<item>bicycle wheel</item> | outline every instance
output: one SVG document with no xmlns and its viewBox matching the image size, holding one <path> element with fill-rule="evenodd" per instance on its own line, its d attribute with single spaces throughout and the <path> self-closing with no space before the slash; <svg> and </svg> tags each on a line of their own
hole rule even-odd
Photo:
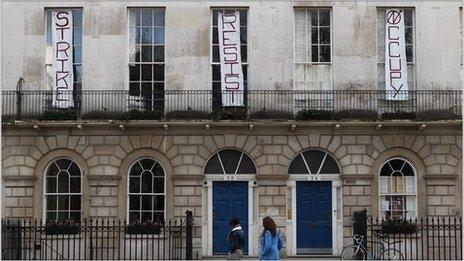
<svg viewBox="0 0 464 261">
<path fill-rule="evenodd" d="M 359 247 L 356 245 L 352 244 L 345 247 L 342 251 L 341 256 L 341 260 L 364 260 L 366 259 L 366 255 L 363 249 Z"/>
<path fill-rule="evenodd" d="M 404 260 L 404 256 L 403 255 L 399 250 L 390 248 L 391 249 L 386 249 L 380 252 L 379 255 L 381 260 Z"/>
</svg>

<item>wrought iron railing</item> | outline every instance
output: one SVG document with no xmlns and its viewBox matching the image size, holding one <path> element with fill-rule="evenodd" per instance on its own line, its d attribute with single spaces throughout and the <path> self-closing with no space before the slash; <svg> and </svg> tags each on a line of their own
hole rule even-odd
<svg viewBox="0 0 464 261">
<path fill-rule="evenodd" d="M 421 120 L 441 120 L 460 119 L 462 111 L 461 101 L 463 92 L 459 90 L 427 90 L 401 91 L 395 96 L 396 100 L 390 98 L 394 93 L 377 90 L 343 90 L 321 91 L 277 90 L 251 90 L 244 92 L 227 93 L 208 90 L 169 90 L 152 93 L 133 94 L 126 90 L 85 90 L 81 91 L 55 93 L 51 91 L 2 91 L 2 115 L 4 120 L 25 120 L 29 119 L 52 120 L 99 119 L 129 120 L 210 119 L 286 119 L 309 120 L 334 120 L 350 118 L 366 120 L 389 120 L 398 119 Z M 242 106 L 226 106 L 225 102 L 231 95 L 240 100 Z"/>
<path fill-rule="evenodd" d="M 15 260 L 128 260 L 146 260 L 193 259 L 192 252 L 193 223 L 192 212 L 187 211 L 185 218 L 163 222 L 151 222 L 127 224 L 124 220 L 106 219 L 85 220 L 79 223 L 65 222 L 44 224 L 41 220 L 2 220 L 2 259 Z"/>
</svg>

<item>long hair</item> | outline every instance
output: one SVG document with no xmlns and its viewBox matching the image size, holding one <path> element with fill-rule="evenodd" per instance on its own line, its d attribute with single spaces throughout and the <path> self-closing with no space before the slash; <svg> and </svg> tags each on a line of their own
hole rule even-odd
<svg viewBox="0 0 464 261">
<path fill-rule="evenodd" d="M 266 230 L 270 232 L 274 238 L 275 234 L 276 236 L 276 225 L 274 221 L 271 217 L 267 216 L 263 219 L 263 228 L 264 226 L 263 236 L 266 231 Z"/>
</svg>

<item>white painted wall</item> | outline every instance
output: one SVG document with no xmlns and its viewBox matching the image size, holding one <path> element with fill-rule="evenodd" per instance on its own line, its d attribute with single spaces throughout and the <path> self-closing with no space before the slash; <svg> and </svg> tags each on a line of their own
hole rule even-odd
<svg viewBox="0 0 464 261">
<path fill-rule="evenodd" d="M 128 89 L 126 16 L 128 7 L 145 6 L 166 7 L 166 89 L 184 90 L 189 89 L 211 89 L 210 40 L 211 6 L 245 6 L 249 8 L 249 89 L 293 89 L 293 53 L 294 7 L 317 6 L 332 7 L 332 27 L 332 85 L 334 89 L 377 89 L 377 7 L 394 6 L 414 7 L 416 19 L 416 69 L 417 89 L 461 89 L 461 52 L 459 7 L 463 4 L 459 2 L 389 2 L 303 1 L 278 1 L 274 2 L 256 1 L 204 1 L 200 2 L 158 1 L 137 2 L 131 1 L 97 2 L 90 1 L 60 2 L 50 0 L 38 2 L 9 1 L 3 3 L 3 68 L 3 90 L 15 89 L 18 78 L 24 76 L 26 83 L 24 89 L 44 89 L 45 51 L 45 7 L 82 7 L 84 19 L 83 42 L 83 89 Z"/>
</svg>

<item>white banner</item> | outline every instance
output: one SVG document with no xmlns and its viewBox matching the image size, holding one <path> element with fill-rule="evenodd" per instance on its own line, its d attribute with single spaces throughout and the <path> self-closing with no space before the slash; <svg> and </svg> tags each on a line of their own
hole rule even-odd
<svg viewBox="0 0 464 261">
<path fill-rule="evenodd" d="M 57 10 L 52 12 L 52 38 L 53 60 L 54 83 L 53 86 L 53 106 L 60 108 L 68 108 L 74 106 L 72 93 L 73 89 L 73 44 L 73 23 L 72 10 Z"/>
<path fill-rule="evenodd" d="M 223 106 L 244 106 L 244 82 L 241 59 L 240 36 L 240 15 L 238 11 L 232 14 L 226 14 L 218 13 L 218 33 L 221 74 L 221 80 L 222 102 Z"/>
<path fill-rule="evenodd" d="M 385 47 L 385 86 L 387 94 L 386 97 L 387 100 L 407 100 L 408 96 L 407 92 L 408 88 L 407 75 L 407 64 L 405 44 L 404 11 L 397 9 L 386 9 Z"/>
</svg>

